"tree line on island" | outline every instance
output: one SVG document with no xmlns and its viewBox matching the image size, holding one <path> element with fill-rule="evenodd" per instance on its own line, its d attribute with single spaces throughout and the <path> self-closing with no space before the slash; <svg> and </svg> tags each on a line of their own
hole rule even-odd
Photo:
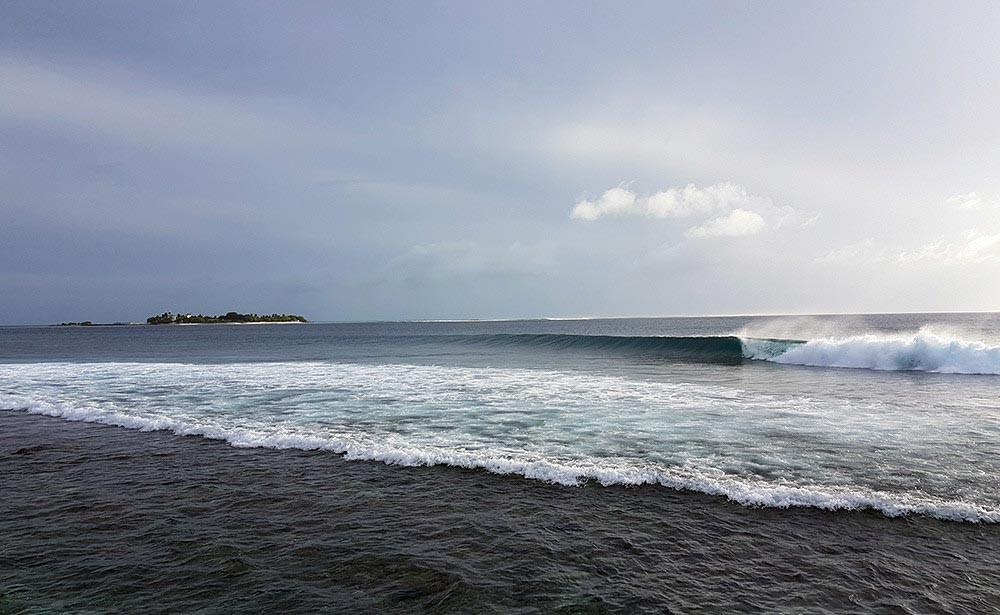
<svg viewBox="0 0 1000 615">
<path fill-rule="evenodd" d="M 238 323 L 308 322 L 303 316 L 290 314 L 269 314 L 259 315 L 254 313 L 244 314 L 232 311 L 222 315 L 210 316 L 165 312 L 159 315 L 152 316 L 146 319 L 147 324 L 153 325 L 174 324 L 205 324 Z"/>
</svg>

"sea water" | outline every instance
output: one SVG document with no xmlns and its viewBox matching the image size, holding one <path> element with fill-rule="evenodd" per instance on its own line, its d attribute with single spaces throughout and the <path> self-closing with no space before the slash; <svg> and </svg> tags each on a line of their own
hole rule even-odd
<svg viewBox="0 0 1000 615">
<path fill-rule="evenodd" d="M 225 441 L 234 446 L 318 450 L 397 466 L 454 465 L 567 485 L 647 485 L 719 496 L 749 507 L 873 509 L 887 516 L 922 515 L 963 522 L 1000 523 L 1000 315 L 874 315 L 843 317 L 765 317 L 326 324 L 80 327 L 11 327 L 0 329 L 0 408 L 147 431 L 158 430 Z"/>
</svg>

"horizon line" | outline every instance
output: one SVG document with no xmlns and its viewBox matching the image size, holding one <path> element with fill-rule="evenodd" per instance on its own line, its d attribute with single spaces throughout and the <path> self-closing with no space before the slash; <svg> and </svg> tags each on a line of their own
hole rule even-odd
<svg viewBox="0 0 1000 615">
<path fill-rule="evenodd" d="M 483 317 L 455 318 L 387 319 L 309 320 L 306 324 L 366 324 L 389 323 L 442 323 L 503 322 L 536 321 L 575 321 L 598 320 L 723 318 L 770 317 L 802 317 L 903 315 L 975 314 L 1000 314 L 1000 310 L 914 310 L 910 311 L 835 312 L 780 312 L 758 313 L 702 314 L 643 315 L 607 316 L 533 316 L 498 318 Z M 59 323 L 0 323 L 0 327 L 44 327 L 59 326 Z M 113 326 L 146 325 L 145 322 L 128 320 L 97 323 L 89 326 Z"/>
</svg>

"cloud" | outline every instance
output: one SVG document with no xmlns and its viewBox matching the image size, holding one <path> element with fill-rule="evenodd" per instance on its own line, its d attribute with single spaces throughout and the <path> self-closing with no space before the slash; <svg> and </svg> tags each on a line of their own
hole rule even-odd
<svg viewBox="0 0 1000 615">
<path fill-rule="evenodd" d="M 621 187 L 617 187 L 604 192 L 600 198 L 595 201 L 583 200 L 576 204 L 571 214 L 572 219 L 588 221 L 593 221 L 603 216 L 642 213 L 643 207 L 637 207 L 637 196 L 631 191 Z"/>
<path fill-rule="evenodd" d="M 907 265 L 919 263 L 945 265 L 965 265 L 1000 262 L 1000 234 L 984 234 L 972 229 L 964 238 L 955 240 L 942 239 L 929 242 L 910 248 L 903 248 L 896 246 L 877 246 L 875 240 L 871 238 L 834 249 L 814 260 L 821 264 L 879 264 L 894 263 L 898 265 Z"/>
<path fill-rule="evenodd" d="M 964 210 L 974 210 L 980 208 L 983 204 L 983 200 L 977 192 L 971 192 L 966 194 L 958 194 L 951 197 L 946 200 L 946 204 Z"/>
<path fill-rule="evenodd" d="M 642 215 L 654 218 L 681 218 L 752 206 L 756 203 L 764 205 L 769 204 L 768 200 L 750 195 L 743 186 L 727 182 L 700 188 L 691 183 L 681 188 L 672 188 L 644 197 L 640 197 L 630 190 L 621 186 L 606 191 L 595 201 L 583 200 L 577 203 L 571 213 L 571 219 L 593 221 L 605 216 L 628 215 Z"/>
<path fill-rule="evenodd" d="M 748 109 L 728 104 L 664 104 L 662 92 L 626 88 L 613 98 L 595 97 L 546 119 L 529 138 L 517 130 L 508 129 L 495 139 L 517 140 L 529 154 L 541 155 L 558 169 L 570 168 L 574 172 L 593 174 L 611 170 L 639 178 L 669 176 L 690 178 L 753 177 L 756 189 L 800 203 L 831 208 L 843 208 L 845 192 L 852 195 L 852 204 L 880 201 L 886 178 L 864 162 L 865 156 L 845 156 L 835 151 L 831 143 L 843 139 L 843 133 L 831 133 L 829 124 L 811 123 L 809 136 L 804 138 L 801 125 L 786 126 L 779 113 L 748 113 Z M 872 143 L 866 142 L 857 146 L 866 156 L 872 156 Z M 825 142 L 827 146 L 809 146 L 809 143 Z"/>
<path fill-rule="evenodd" d="M 725 210 L 732 208 L 749 206 L 757 202 L 762 204 L 766 200 L 751 195 L 741 186 L 731 183 L 721 183 L 701 189 L 690 183 L 682 189 L 674 188 L 656 193 L 647 199 L 645 203 L 648 215 L 661 218 L 674 217 L 685 217 Z"/>
<path fill-rule="evenodd" d="M 692 238 L 725 237 L 736 237 L 756 234 L 765 228 L 766 224 L 764 218 L 758 213 L 742 209 L 735 209 L 727 214 L 711 220 L 703 224 L 689 229 L 685 232 L 685 236 Z"/>
<path fill-rule="evenodd" d="M 580 200 L 569 214 L 572 219 L 591 223 L 603 217 L 628 216 L 642 216 L 656 219 L 711 218 L 687 229 L 683 236 L 690 238 L 737 237 L 756 234 L 768 228 L 775 229 L 810 226 L 817 220 L 817 216 L 807 216 L 789 206 L 777 207 L 770 199 L 754 195 L 738 184 L 726 182 L 700 188 L 694 184 L 672 188 L 646 196 L 640 195 L 621 185 L 606 191 L 596 200 Z"/>
<path fill-rule="evenodd" d="M 957 194 L 949 198 L 945 202 L 946 205 L 964 211 L 972 211 L 993 210 L 1000 209 L 1000 200 L 986 197 L 977 192 L 971 192 L 964 194 Z"/>
<path fill-rule="evenodd" d="M 974 264 L 997 261 L 1000 257 L 996 248 L 1000 247 L 1000 234 L 988 235 L 981 234 L 975 231 L 970 231 L 968 237 L 960 243 L 955 243 L 940 241 L 929 243 L 914 250 L 900 252 L 895 259 L 900 263 L 907 263 L 929 261 L 945 264 Z"/>
</svg>

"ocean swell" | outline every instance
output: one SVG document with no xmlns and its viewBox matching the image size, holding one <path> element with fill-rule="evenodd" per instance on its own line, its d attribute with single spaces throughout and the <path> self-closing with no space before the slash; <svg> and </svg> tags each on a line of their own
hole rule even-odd
<svg viewBox="0 0 1000 615">
<path fill-rule="evenodd" d="M 788 339 L 742 335 L 662 336 L 655 335 L 635 336 L 569 334 L 511 334 L 416 336 L 408 339 L 415 343 L 441 342 L 492 348 L 528 348 L 541 351 L 582 353 L 591 355 L 633 357 L 663 361 L 736 365 L 755 360 L 780 364 L 893 371 L 917 371 L 958 374 L 1000 375 L 1000 346 L 948 336 L 922 330 L 911 334 L 874 334 L 804 339 Z"/>
<path fill-rule="evenodd" d="M 580 351 L 639 356 L 684 361 L 730 364 L 740 364 L 745 357 L 740 337 L 732 336 L 631 336 L 564 334 L 492 334 L 494 335 L 435 336 L 435 340 L 447 341 L 491 347 L 529 347 L 542 350 L 565 351 Z"/>
</svg>

